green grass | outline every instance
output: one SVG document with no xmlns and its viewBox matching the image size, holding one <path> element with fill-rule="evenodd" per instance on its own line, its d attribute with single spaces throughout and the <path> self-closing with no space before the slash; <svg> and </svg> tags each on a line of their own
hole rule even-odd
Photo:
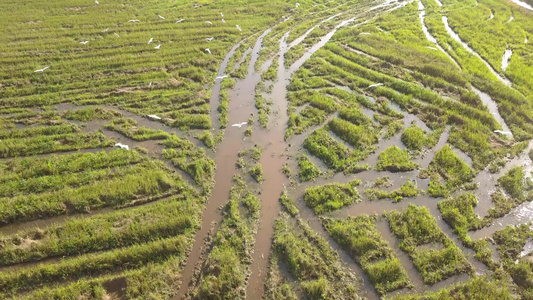
<svg viewBox="0 0 533 300">
<path fill-rule="evenodd" d="M 371 200 L 376 199 L 381 199 L 388 198 L 392 199 L 396 202 L 400 201 L 404 198 L 411 198 L 416 197 L 423 192 L 417 188 L 416 181 L 412 180 L 407 180 L 399 189 L 389 192 L 384 191 L 376 188 L 371 188 L 364 191 Z"/>
<path fill-rule="evenodd" d="M 311 230 L 308 225 L 298 219 L 294 225 L 294 220 L 289 219 L 286 214 L 276 221 L 273 243 L 273 250 L 269 271 L 265 296 L 269 299 L 296 299 L 296 290 L 310 299 L 333 299 L 338 296 L 344 299 L 359 299 L 355 275 L 343 267 L 336 252 L 330 247 L 326 241 Z M 286 282 L 290 280 L 278 271 L 280 263 L 284 265 L 294 280 L 290 285 Z"/>
<path fill-rule="evenodd" d="M 419 167 L 410 160 L 410 156 L 406 150 L 401 150 L 398 146 L 394 145 L 384 150 L 384 151 L 379 154 L 377 162 L 376 169 L 380 171 L 403 172 L 410 171 Z"/>
<path fill-rule="evenodd" d="M 201 148 L 198 148 L 188 140 L 180 138 L 174 135 L 173 135 L 161 143 L 166 147 L 163 151 L 163 157 L 172 161 L 173 165 L 179 168 L 191 176 L 198 185 L 202 186 L 203 190 L 208 193 L 211 189 L 214 182 L 215 163 L 211 158 L 206 157 L 205 150 Z"/>
<path fill-rule="evenodd" d="M 298 173 L 300 180 L 304 182 L 307 181 L 314 180 L 320 176 L 321 175 L 321 171 L 320 170 L 306 155 L 302 153 L 302 154 L 297 157 L 299 171 Z"/>
<path fill-rule="evenodd" d="M 305 190 L 304 200 L 309 207 L 314 210 L 317 215 L 337 210 L 347 205 L 349 205 L 360 200 L 358 192 L 356 188 L 360 183 L 360 181 L 356 180 L 346 184 L 330 184 L 323 186 L 309 188 Z"/>
<path fill-rule="evenodd" d="M 458 157 L 448 145 L 446 145 L 438 151 L 430 164 L 429 169 L 430 173 L 433 173 L 430 184 L 430 188 L 428 191 L 431 196 L 446 196 L 450 190 L 454 190 L 463 185 L 471 181 L 474 177 L 474 173 L 472 169 Z M 439 182 L 441 178 L 445 180 L 445 184 L 444 186 Z"/>
<path fill-rule="evenodd" d="M 400 262 L 386 241 L 382 239 L 380 234 L 375 225 L 376 217 L 363 215 L 354 218 L 350 218 L 342 220 L 332 219 L 324 219 L 324 225 L 329 233 L 350 255 L 354 260 L 360 264 L 372 283 L 373 283 L 377 291 L 383 295 L 387 293 L 410 285 L 407 275 Z"/>
<path fill-rule="evenodd" d="M 233 186 L 230 193 L 230 199 L 224 209 L 224 217 L 211 245 L 211 250 L 201 269 L 199 280 L 192 293 L 192 299 L 244 299 L 244 290 L 247 280 L 247 275 L 250 271 L 251 256 L 254 242 L 254 233 L 256 229 L 261 204 L 258 197 L 249 191 L 243 179 L 235 176 Z"/>
<path fill-rule="evenodd" d="M 155 140 L 162 140 L 170 137 L 170 134 L 162 130 L 155 130 L 148 128 L 144 126 L 138 127 L 136 121 L 130 118 L 118 117 L 120 118 L 113 118 L 110 122 L 105 125 L 105 128 L 121 133 L 123 135 L 136 141 Z"/>
<path fill-rule="evenodd" d="M 392 211 L 386 214 L 391 229 L 394 234 L 399 240 L 399 245 L 402 250 L 406 251 L 413 261 L 425 283 L 432 284 L 460 273 L 468 273 L 472 272 L 472 267 L 468 262 L 459 249 L 439 228 L 434 218 L 426 207 L 420 207 L 410 204 L 408 208 L 400 212 L 396 211 Z M 441 250 L 431 248 L 427 249 L 417 247 L 432 243 L 440 243 L 445 247 Z"/>
</svg>

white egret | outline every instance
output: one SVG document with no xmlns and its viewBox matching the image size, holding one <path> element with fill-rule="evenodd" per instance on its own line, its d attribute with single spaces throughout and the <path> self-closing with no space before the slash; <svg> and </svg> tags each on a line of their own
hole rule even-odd
<svg viewBox="0 0 533 300">
<path fill-rule="evenodd" d="M 219 76 L 215 78 L 217 79 L 222 79 L 230 77 L 227 75 L 222 75 L 224 76 Z"/>
<path fill-rule="evenodd" d="M 153 86 L 152 85 L 152 82 L 150 82 L 148 86 L 149 87 Z"/>
<path fill-rule="evenodd" d="M 83 41 L 81 42 L 79 43 L 85 45 L 90 41 Z"/>
<path fill-rule="evenodd" d="M 151 119 L 157 120 L 161 120 L 161 117 L 160 117 L 156 115 L 149 115 L 147 116 Z"/>
<path fill-rule="evenodd" d="M 97 4 L 99 4 L 99 1 L 97 0 L 95 0 L 95 4 L 99 5 Z"/>
<path fill-rule="evenodd" d="M 210 21 L 206 21 L 205 23 L 212 25 L 212 22 Z"/>
<path fill-rule="evenodd" d="M 177 25 L 177 23 L 181 23 L 181 22 L 185 21 L 185 19 L 181 19 L 175 22 Z"/>
<path fill-rule="evenodd" d="M 298 8 L 300 5 L 300 3 L 296 3 L 295 6 Z"/>
<path fill-rule="evenodd" d="M 204 50 L 206 51 L 206 52 L 210 54 L 211 54 L 211 52 L 209 48 L 208 48 Z"/>
<path fill-rule="evenodd" d="M 140 20 L 135 19 L 133 20 L 129 20 L 129 22 L 136 23 L 136 22 L 140 22 Z"/>
<path fill-rule="evenodd" d="M 236 127 L 240 128 L 244 125 L 249 124 L 246 122 L 240 122 L 242 123 L 233 124 L 232 127 Z"/>
<path fill-rule="evenodd" d="M 150 38 L 150 39 L 147 44 L 149 45 L 151 42 L 152 44 L 153 38 Z"/>
<path fill-rule="evenodd" d="M 224 14 L 222 12 L 220 13 L 221 17 L 224 17 Z"/>
<path fill-rule="evenodd" d="M 115 146 L 116 147 L 121 147 L 119 148 L 129 150 L 129 147 L 130 146 L 126 145 L 120 143 L 116 143 Z"/>
<path fill-rule="evenodd" d="M 205 39 L 208 41 L 211 41 L 215 38 L 213 37 L 209 37 Z"/>
<path fill-rule="evenodd" d="M 383 86 L 383 83 L 378 83 L 376 84 L 370 85 L 368 88 L 376 87 L 381 86 Z"/>
<path fill-rule="evenodd" d="M 236 28 L 240 31 L 242 31 L 241 27 L 238 25 L 236 25 Z"/>
<path fill-rule="evenodd" d="M 107 28 L 102 31 L 104 33 L 108 32 L 109 28 Z"/>
<path fill-rule="evenodd" d="M 433 47 L 425 47 L 432 50 L 438 51 L 439 50 Z"/>
<path fill-rule="evenodd" d="M 226 23 L 225 19 L 220 20 L 223 22 L 221 23 Z"/>
<path fill-rule="evenodd" d="M 36 70 L 34 71 L 35 73 L 39 72 L 43 72 L 50 67 L 48 66 L 46 67 L 45 67 L 41 69 Z"/>
<path fill-rule="evenodd" d="M 114 35 L 117 37 L 121 37 L 115 32 Z"/>
<path fill-rule="evenodd" d="M 363 32 L 358 35 L 369 35 L 372 33 L 367 32 Z"/>
<path fill-rule="evenodd" d="M 161 45 L 162 44 L 158 44 L 155 48 L 154 46 L 154 49 L 160 49 Z"/>
<path fill-rule="evenodd" d="M 159 18 L 163 20 L 165 20 L 165 18 L 163 16 L 159 15 L 158 16 Z"/>
<path fill-rule="evenodd" d="M 512 133 L 508 131 L 495 130 L 495 131 L 493 132 L 498 133 L 502 135 L 505 135 L 512 136 Z"/>
</svg>

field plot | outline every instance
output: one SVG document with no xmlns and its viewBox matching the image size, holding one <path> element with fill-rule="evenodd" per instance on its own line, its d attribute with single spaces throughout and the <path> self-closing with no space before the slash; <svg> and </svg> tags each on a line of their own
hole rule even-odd
<svg viewBox="0 0 533 300">
<path fill-rule="evenodd" d="M 533 194 L 533 10 L 531 0 L 410 0 L 300 0 L 249 1 L 207 0 L 160 1 L 150 0 L 65 0 L 61 1 L 9 0 L 0 2 L 0 299 L 492 299 L 528 299 L 533 297 L 533 234 L 531 230 Z"/>
</svg>

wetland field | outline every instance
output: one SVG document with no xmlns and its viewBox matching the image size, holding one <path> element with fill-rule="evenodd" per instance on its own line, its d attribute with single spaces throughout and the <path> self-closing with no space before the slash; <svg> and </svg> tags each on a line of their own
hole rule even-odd
<svg viewBox="0 0 533 300">
<path fill-rule="evenodd" d="M 533 0 L 34 0 L 0 0 L 0 299 L 102 299 L 231 299 L 397 299 L 533 299 Z"/>
</svg>

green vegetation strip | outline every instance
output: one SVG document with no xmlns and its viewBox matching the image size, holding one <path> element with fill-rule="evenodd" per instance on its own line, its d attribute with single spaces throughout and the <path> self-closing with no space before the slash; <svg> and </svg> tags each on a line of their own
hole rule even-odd
<svg viewBox="0 0 533 300">
<path fill-rule="evenodd" d="M 323 221 L 324 226 L 332 237 L 347 251 L 348 251 L 353 259 L 360 264 L 377 290 L 383 295 L 394 290 L 410 286 L 408 277 L 400 262 L 387 242 L 382 239 L 380 234 L 375 225 L 376 217 L 363 215 L 358 217 L 341 220 L 325 218 Z"/>
<path fill-rule="evenodd" d="M 460 273 L 471 273 L 473 269 L 460 250 L 441 230 L 427 208 L 416 206 L 412 204 L 402 212 L 392 211 L 386 214 L 391 229 L 394 234 L 400 241 L 399 245 L 402 250 L 406 251 L 413 261 L 425 283 L 432 284 Z M 421 249 L 419 247 L 427 244 L 442 244 L 444 248 L 441 250 L 429 248 L 430 249 Z"/>
</svg>

